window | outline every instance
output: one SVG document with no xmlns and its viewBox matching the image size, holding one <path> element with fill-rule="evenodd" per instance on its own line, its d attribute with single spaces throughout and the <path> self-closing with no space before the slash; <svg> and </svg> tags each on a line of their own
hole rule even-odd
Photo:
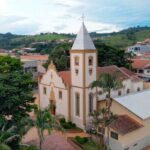
<svg viewBox="0 0 150 150">
<path fill-rule="evenodd" d="M 134 146 L 134 147 L 138 145 L 136 142 L 133 146 Z"/>
<path fill-rule="evenodd" d="M 62 91 L 59 91 L 59 99 L 62 99 Z"/>
<path fill-rule="evenodd" d="M 75 65 L 78 66 L 79 64 L 79 57 L 77 55 L 75 58 Z"/>
<path fill-rule="evenodd" d="M 90 56 L 88 62 L 89 60 L 89 66 L 93 65 L 93 58 L 94 57 Z"/>
<path fill-rule="evenodd" d="M 75 69 L 75 74 L 78 75 L 79 71 L 78 69 Z"/>
<path fill-rule="evenodd" d="M 127 89 L 127 94 L 131 93 L 130 92 L 130 89 Z"/>
<path fill-rule="evenodd" d="M 138 86 L 137 91 L 140 91 L 140 88 Z"/>
<path fill-rule="evenodd" d="M 147 70 L 147 73 L 150 73 L 150 70 Z"/>
<path fill-rule="evenodd" d="M 76 113 L 75 111 L 76 115 L 76 116 L 80 116 L 80 98 L 79 93 L 76 93 L 75 96 L 76 108 Z"/>
<path fill-rule="evenodd" d="M 98 91 L 98 94 L 101 95 L 104 93 L 102 91 Z"/>
<path fill-rule="evenodd" d="M 118 140 L 118 134 L 115 132 L 111 131 L 111 137 L 117 140 Z"/>
<path fill-rule="evenodd" d="M 37 72 L 37 67 L 32 67 L 32 71 L 35 72 Z"/>
<path fill-rule="evenodd" d="M 89 69 L 89 75 L 92 75 L 92 69 Z"/>
<path fill-rule="evenodd" d="M 46 87 L 43 88 L 43 93 L 46 94 Z"/>
<path fill-rule="evenodd" d="M 108 96 L 110 95 L 106 94 L 106 98 L 110 97 Z"/>
<path fill-rule="evenodd" d="M 122 92 L 120 91 L 118 91 L 118 96 L 121 96 Z"/>
<path fill-rule="evenodd" d="M 139 73 L 143 73 L 144 71 L 140 69 L 139 72 Z"/>
<path fill-rule="evenodd" d="M 93 94 L 91 92 L 89 95 L 89 113 L 92 113 L 93 111 Z"/>
</svg>

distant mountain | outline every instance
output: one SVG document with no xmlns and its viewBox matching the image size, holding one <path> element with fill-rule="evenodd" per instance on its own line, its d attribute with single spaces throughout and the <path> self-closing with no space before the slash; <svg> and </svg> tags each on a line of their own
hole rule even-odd
<svg viewBox="0 0 150 150">
<path fill-rule="evenodd" d="M 140 26 L 136 27 L 130 28 L 120 31 L 121 32 L 105 33 L 102 34 L 94 32 L 90 33 L 90 34 L 96 43 L 103 43 L 110 46 L 119 48 L 124 49 L 128 46 L 132 45 L 138 41 L 142 41 L 146 38 L 150 38 L 150 27 L 139 27 Z M 51 43 L 51 41 L 55 41 L 57 44 L 57 40 L 58 41 L 63 43 L 63 39 L 71 39 L 75 37 L 75 35 L 73 34 L 67 34 L 49 33 L 42 33 L 38 35 L 16 35 L 9 33 L 5 33 L 7 34 L 0 34 L 0 48 L 6 49 L 10 49 L 23 47 L 27 47 L 31 46 L 31 43 L 42 42 L 46 42 Z"/>
</svg>

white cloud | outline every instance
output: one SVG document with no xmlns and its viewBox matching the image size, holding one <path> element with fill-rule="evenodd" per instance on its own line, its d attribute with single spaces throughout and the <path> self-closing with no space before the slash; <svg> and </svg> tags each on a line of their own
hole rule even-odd
<svg viewBox="0 0 150 150">
<path fill-rule="evenodd" d="M 32 33 L 49 32 L 64 32 L 77 33 L 81 25 L 81 20 L 79 19 L 84 12 L 86 16 L 85 23 L 89 31 L 106 32 L 118 31 L 124 27 L 140 25 L 146 23 L 145 25 L 148 25 L 150 18 L 147 14 L 150 14 L 149 4 L 148 0 L 137 0 L 136 6 L 134 0 L 128 0 L 124 1 L 116 0 L 115 1 L 109 0 L 77 0 L 0 0 L 0 32 L 4 32 L 23 33 L 29 33 L 34 34 Z"/>
</svg>

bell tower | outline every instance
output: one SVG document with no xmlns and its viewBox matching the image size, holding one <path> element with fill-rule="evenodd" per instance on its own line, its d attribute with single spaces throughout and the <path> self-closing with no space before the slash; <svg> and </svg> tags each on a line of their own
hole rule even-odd
<svg viewBox="0 0 150 150">
<path fill-rule="evenodd" d="M 91 91 L 90 87 L 89 86 L 91 82 L 96 80 L 97 76 L 97 51 L 89 34 L 84 24 L 84 22 L 82 22 L 82 25 L 78 33 L 71 50 L 70 51 L 70 55 L 71 61 L 70 59 L 71 73 L 72 95 L 72 104 L 73 112 L 72 117 L 73 115 L 73 121 L 83 128 L 85 128 L 87 120 L 87 118 L 89 115 L 89 95 L 93 92 L 94 94 L 94 91 Z M 93 102 L 92 109 L 95 110 L 96 108 L 96 98 L 93 98 Z"/>
</svg>

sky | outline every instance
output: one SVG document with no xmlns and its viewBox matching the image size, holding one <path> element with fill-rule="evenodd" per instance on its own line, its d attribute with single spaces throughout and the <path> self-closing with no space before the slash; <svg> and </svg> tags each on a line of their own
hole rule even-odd
<svg viewBox="0 0 150 150">
<path fill-rule="evenodd" d="M 140 26 L 150 26 L 150 0 L 0 0 L 0 33 L 5 33 L 10 32 L 16 34 L 37 34 L 43 32 L 47 32 L 70 33 L 75 33 L 79 30 L 82 21 L 81 17 L 83 13 L 85 17 L 84 21 L 86 25 L 89 32 L 107 33 L 121 30 L 129 27 Z"/>
</svg>

